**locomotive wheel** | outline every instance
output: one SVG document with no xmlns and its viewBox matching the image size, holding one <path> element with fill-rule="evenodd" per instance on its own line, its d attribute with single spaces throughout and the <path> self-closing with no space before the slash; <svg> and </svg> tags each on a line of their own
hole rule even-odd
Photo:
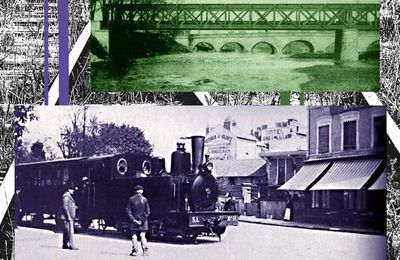
<svg viewBox="0 0 400 260">
<path fill-rule="evenodd" d="M 62 219 L 57 218 L 55 219 L 56 223 L 56 230 L 58 231 L 62 231 L 64 227 L 64 220 Z"/>
<path fill-rule="evenodd" d="M 197 240 L 198 235 L 196 234 L 186 234 L 188 235 L 183 235 L 182 238 L 182 242 L 185 244 L 196 244 L 198 243 Z"/>
<path fill-rule="evenodd" d="M 90 226 L 92 222 L 92 219 L 85 218 L 81 218 L 79 222 L 81 227 L 80 230 L 81 232 L 85 233 L 88 229 Z"/>
<path fill-rule="evenodd" d="M 40 227 L 43 226 L 44 221 L 43 214 L 42 212 L 37 212 L 35 216 L 33 217 L 32 222 L 32 226 L 36 227 Z"/>
<path fill-rule="evenodd" d="M 131 238 L 131 234 L 129 229 L 123 229 L 125 230 L 121 230 L 121 233 L 124 237 L 132 239 Z"/>
</svg>

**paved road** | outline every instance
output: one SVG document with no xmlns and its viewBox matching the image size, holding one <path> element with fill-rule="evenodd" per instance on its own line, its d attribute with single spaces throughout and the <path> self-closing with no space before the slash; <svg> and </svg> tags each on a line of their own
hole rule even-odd
<svg viewBox="0 0 400 260">
<path fill-rule="evenodd" d="M 382 236 L 303 229 L 245 223 L 240 223 L 239 227 L 230 228 L 224 235 L 222 242 L 218 242 L 216 238 L 199 239 L 199 245 L 190 245 L 170 242 L 170 243 L 150 242 L 150 256 L 145 257 L 141 256 L 135 257 L 141 259 L 165 259 L 169 260 L 192 259 L 217 259 L 221 260 L 262 259 L 349 259 L 375 260 L 386 259 L 386 238 Z M 16 230 L 16 260 L 27 259 L 93 259 L 97 260 L 120 259 L 132 259 L 129 255 L 131 245 L 130 241 L 113 232 L 109 233 L 104 237 L 95 232 L 91 234 L 76 234 L 76 240 L 80 250 L 74 251 L 60 249 L 62 234 L 43 229 L 34 229 L 21 227 Z"/>
</svg>

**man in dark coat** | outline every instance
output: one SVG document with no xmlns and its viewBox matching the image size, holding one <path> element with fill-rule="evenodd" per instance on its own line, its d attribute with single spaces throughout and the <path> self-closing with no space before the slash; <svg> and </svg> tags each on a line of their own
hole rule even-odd
<svg viewBox="0 0 400 260">
<path fill-rule="evenodd" d="M 235 211 L 236 209 L 235 203 L 237 202 L 235 200 L 231 193 L 228 193 L 224 196 L 227 198 L 224 205 L 224 211 Z"/>
<path fill-rule="evenodd" d="M 65 249 L 78 250 L 74 243 L 74 220 L 76 216 L 76 211 L 77 207 L 74 199 L 72 196 L 74 193 L 76 188 L 72 185 L 68 185 L 68 189 L 62 196 L 62 213 L 61 217 L 64 221 L 63 239 L 63 243 L 62 248 Z"/>
<path fill-rule="evenodd" d="M 128 204 L 126 208 L 126 212 L 130 221 L 130 230 L 132 237 L 132 252 L 129 254 L 132 256 L 136 256 L 138 252 L 138 246 L 137 242 L 138 236 L 140 236 L 142 251 L 143 249 L 143 255 L 148 255 L 148 251 L 147 242 L 145 235 L 148 228 L 148 217 L 150 214 L 150 208 L 147 199 L 143 195 L 143 187 L 139 185 L 134 187 L 135 195 L 129 198 Z"/>
</svg>

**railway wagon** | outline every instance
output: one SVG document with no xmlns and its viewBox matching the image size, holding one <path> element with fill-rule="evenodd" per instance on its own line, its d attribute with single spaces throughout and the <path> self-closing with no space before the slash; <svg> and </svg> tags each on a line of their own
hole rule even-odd
<svg viewBox="0 0 400 260">
<path fill-rule="evenodd" d="M 208 159 L 203 164 L 204 144 L 204 136 L 198 136 L 190 137 L 192 145 L 192 156 L 186 151 L 183 143 L 177 143 L 177 150 L 172 153 L 171 160 L 171 170 L 169 174 L 165 169 L 165 159 L 160 157 L 153 157 L 142 154 L 121 154 L 38 162 L 21 164 L 16 166 L 16 189 L 20 191 L 20 202 L 23 214 L 32 216 L 32 225 L 43 225 L 44 216 L 55 219 L 58 224 L 62 224 L 58 217 L 61 209 L 61 196 L 67 186 L 72 184 L 78 187 L 78 191 L 74 194 L 78 207 L 76 223 L 84 231 L 88 228 L 93 219 L 101 219 L 104 227 L 111 226 L 122 232 L 128 232 L 128 220 L 125 210 L 129 197 L 133 195 L 133 187 L 141 184 L 144 188 L 144 194 L 148 199 L 151 210 L 148 236 L 172 237 L 176 236 L 195 241 L 199 235 L 217 235 L 221 240 L 221 234 L 225 232 L 226 227 L 238 225 L 239 212 L 219 211 L 216 206 L 218 195 L 218 185 L 211 172 L 213 165 Z"/>
</svg>

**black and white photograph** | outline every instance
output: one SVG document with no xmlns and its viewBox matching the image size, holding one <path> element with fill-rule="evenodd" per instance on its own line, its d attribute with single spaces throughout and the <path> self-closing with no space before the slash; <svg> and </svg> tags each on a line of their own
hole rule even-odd
<svg viewBox="0 0 400 260">
<path fill-rule="evenodd" d="M 18 227 L 15 231 L 15 259 L 28 259 L 34 254 L 36 259 L 128 259 L 132 257 L 145 257 L 151 259 L 266 259 L 348 259 L 384 259 L 386 255 L 386 109 L 382 106 L 331 106 L 317 107 L 289 106 L 217 107 L 185 106 L 179 107 L 137 106 L 83 106 L 51 107 L 35 106 L 27 112 L 29 119 L 20 124 L 22 130 L 16 143 L 15 194 L 16 223 Z"/>
</svg>

